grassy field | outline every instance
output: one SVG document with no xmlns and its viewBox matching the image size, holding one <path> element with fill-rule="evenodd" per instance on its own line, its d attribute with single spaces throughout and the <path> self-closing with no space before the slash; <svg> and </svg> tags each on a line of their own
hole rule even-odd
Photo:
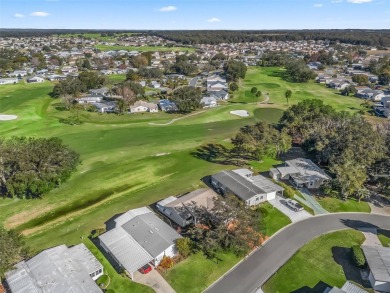
<svg viewBox="0 0 390 293">
<path fill-rule="evenodd" d="M 259 208 L 259 210 L 262 214 L 262 218 L 264 222 L 265 227 L 265 231 L 264 231 L 267 236 L 271 236 L 278 231 L 284 227 L 291 223 L 291 221 L 288 217 L 268 203 L 263 203 Z"/>
<path fill-rule="evenodd" d="M 320 197 L 316 197 L 316 198 L 323 208 L 330 212 L 362 212 L 369 213 L 371 210 L 368 204 L 369 203 L 363 202 L 365 201 L 358 202 L 357 200 L 353 199 L 349 199 L 345 201 L 341 199 L 333 197 L 328 196 L 324 197 L 322 196 Z"/>
<path fill-rule="evenodd" d="M 361 245 L 365 238 L 362 233 L 354 230 L 344 230 L 327 234 L 311 241 L 301 249 L 273 276 L 267 281 L 263 287 L 264 292 L 269 293 L 300 292 L 324 292 L 323 284 L 340 287 L 346 282 L 346 277 L 342 266 L 336 262 L 335 258 L 343 258 L 346 262 L 350 257 L 350 248 L 354 245 Z"/>
<path fill-rule="evenodd" d="M 18 120 L 1 122 L 0 135 L 4 137 L 15 135 L 42 137 L 57 136 L 81 155 L 82 164 L 68 182 L 38 200 L 4 199 L 0 201 L 0 222 L 8 228 L 16 228 L 27 237 L 26 241 L 33 251 L 38 251 L 48 247 L 62 243 L 69 245 L 79 243 L 81 238 L 89 235 L 91 230 L 104 226 L 105 221 L 115 215 L 130 209 L 150 204 L 162 198 L 194 189 L 203 185 L 201 178 L 205 176 L 233 166 L 218 165 L 193 157 L 192 152 L 198 147 L 207 143 L 222 143 L 236 132 L 239 127 L 262 120 L 269 120 L 269 109 L 255 109 L 252 105 L 234 104 L 215 108 L 181 120 L 169 125 L 150 125 L 149 122 L 166 123 L 183 115 L 174 115 L 162 113 L 139 115 L 103 115 L 96 113 L 88 113 L 81 118 L 86 122 L 78 126 L 71 126 L 59 123 L 58 118 L 68 116 L 68 112 L 59 110 L 58 101 L 49 97 L 53 84 L 46 82 L 41 84 L 23 84 L 2 86 L 0 97 L 0 113 L 17 114 Z M 236 109 L 250 110 L 251 116 L 247 118 L 241 118 L 228 113 Z"/>
<path fill-rule="evenodd" d="M 295 104 L 305 99 L 321 99 L 326 104 L 332 105 L 335 109 L 340 110 L 358 111 L 362 102 L 360 99 L 353 97 L 346 97 L 339 95 L 337 91 L 326 88 L 325 85 L 319 84 L 312 81 L 307 83 L 294 83 L 286 81 L 282 78 L 284 70 L 279 68 L 257 67 L 249 67 L 245 78 L 241 83 L 239 90 L 234 95 L 233 101 L 238 102 L 254 103 L 253 96 L 250 92 L 252 87 L 257 87 L 263 94 L 259 101 L 264 100 L 266 93 L 269 93 L 270 103 L 277 107 L 284 109 L 289 108 L 284 94 L 287 89 L 291 90 L 293 94 L 289 101 L 290 105 Z"/>
<path fill-rule="evenodd" d="M 388 230 L 378 230 L 378 237 L 382 245 L 386 247 L 390 247 L 390 231 Z"/>
<path fill-rule="evenodd" d="M 195 50 L 194 48 L 186 47 L 177 47 L 157 46 L 142 46 L 138 47 L 134 46 L 119 46 L 101 45 L 97 45 L 94 47 L 102 51 L 123 50 L 131 51 L 150 52 L 157 52 L 155 51 L 164 52 L 174 52 L 181 51 L 186 52 L 186 51 L 190 52 L 194 52 Z"/>
<path fill-rule="evenodd" d="M 114 83 L 118 83 L 124 81 L 126 78 L 126 74 L 111 74 L 113 75 L 108 75 L 107 78 Z"/>
<path fill-rule="evenodd" d="M 220 259 L 217 265 L 216 260 L 209 260 L 199 253 L 191 256 L 178 264 L 168 271 L 166 275 L 164 276 L 177 293 L 198 293 L 204 290 L 233 266 L 237 263 L 240 259 L 233 254 L 221 254 L 217 257 Z"/>
</svg>

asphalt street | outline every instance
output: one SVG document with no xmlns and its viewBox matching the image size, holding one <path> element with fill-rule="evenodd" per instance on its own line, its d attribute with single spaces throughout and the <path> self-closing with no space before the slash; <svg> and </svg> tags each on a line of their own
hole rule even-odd
<svg viewBox="0 0 390 293">
<path fill-rule="evenodd" d="M 323 234 L 334 231 L 351 228 L 355 229 L 366 228 L 377 228 L 390 229 L 390 217 L 381 215 L 361 213 L 339 213 L 335 214 L 327 214 L 309 218 L 292 224 L 269 239 L 265 244 L 218 281 L 208 288 L 205 292 L 210 293 L 225 293 L 229 292 L 242 293 L 251 293 L 261 286 L 285 263 L 305 244 L 311 240 Z"/>
</svg>

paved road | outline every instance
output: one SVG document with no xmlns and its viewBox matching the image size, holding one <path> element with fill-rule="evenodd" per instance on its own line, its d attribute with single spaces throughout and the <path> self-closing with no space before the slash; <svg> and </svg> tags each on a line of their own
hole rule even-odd
<svg viewBox="0 0 390 293">
<path fill-rule="evenodd" d="M 199 77 L 195 77 L 191 79 L 188 85 L 192 87 L 195 87 L 198 79 L 199 79 Z"/>
<path fill-rule="evenodd" d="M 349 228 L 374 228 L 378 227 L 386 229 L 390 229 L 390 216 L 360 213 L 339 213 L 337 214 L 327 214 L 309 218 L 293 224 L 282 230 L 277 234 L 269 239 L 265 244 L 216 283 L 205 291 L 207 293 L 224 293 L 229 292 L 242 293 L 251 293 L 261 286 L 286 262 L 306 243 L 316 237 L 328 232 Z"/>
</svg>

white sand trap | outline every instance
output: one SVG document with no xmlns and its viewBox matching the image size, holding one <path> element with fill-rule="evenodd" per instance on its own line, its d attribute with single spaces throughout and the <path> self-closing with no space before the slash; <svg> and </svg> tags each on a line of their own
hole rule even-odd
<svg viewBox="0 0 390 293">
<path fill-rule="evenodd" d="M 15 115 L 10 115 L 0 114 L 0 121 L 6 121 L 13 120 L 19 118 Z"/>
<path fill-rule="evenodd" d="M 159 154 L 155 154 L 156 157 L 168 155 L 171 153 L 157 153 Z"/>
<path fill-rule="evenodd" d="M 233 110 L 235 111 L 230 111 L 231 114 L 236 115 L 242 117 L 249 117 L 249 112 L 245 110 Z"/>
</svg>

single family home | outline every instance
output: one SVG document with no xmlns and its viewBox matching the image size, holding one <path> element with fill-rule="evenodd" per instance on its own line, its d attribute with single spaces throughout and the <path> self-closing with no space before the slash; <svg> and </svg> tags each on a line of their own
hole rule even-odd
<svg viewBox="0 0 390 293">
<path fill-rule="evenodd" d="M 369 279 L 372 287 L 375 291 L 384 292 L 390 292 L 390 247 L 374 246 L 369 246 L 363 245 L 362 248 L 370 271 L 369 275 Z"/>
<path fill-rule="evenodd" d="M 276 195 L 282 195 L 284 190 L 285 189 L 265 177 L 261 175 L 253 175 L 253 172 L 247 169 L 237 169 L 233 170 L 223 171 L 211 176 L 211 184 L 217 191 L 223 195 L 231 193 L 235 195 L 242 200 L 249 206 L 257 205 L 263 202 L 271 200 L 276 198 Z"/>
<path fill-rule="evenodd" d="M 193 212 L 194 205 L 208 209 L 211 209 L 214 205 L 214 201 L 218 195 L 212 189 L 204 188 L 193 191 L 182 196 L 178 197 L 171 196 L 158 202 L 156 206 L 159 211 L 171 220 L 181 227 L 185 227 L 193 223 L 196 223 L 196 217 Z"/>
<path fill-rule="evenodd" d="M 299 188 L 306 187 L 310 189 L 316 189 L 320 188 L 323 183 L 331 179 L 326 173 L 309 159 L 301 158 L 285 161 L 285 166 L 275 168 L 271 168 L 269 172 L 270 177 L 276 180 L 289 180 L 295 186 Z"/>
<path fill-rule="evenodd" d="M 17 263 L 14 269 L 5 274 L 6 286 L 9 292 L 14 293 L 39 293 L 43 292 L 52 293 L 65 292 L 98 293 L 103 292 L 95 282 L 103 273 L 103 266 L 83 243 L 69 248 L 65 244 L 45 250 L 28 260 Z"/>
<path fill-rule="evenodd" d="M 153 103 L 145 102 L 147 101 L 139 100 L 141 101 L 136 101 L 133 106 L 130 106 L 130 112 L 133 113 L 149 112 L 153 113 L 158 112 L 158 105 Z"/>
<path fill-rule="evenodd" d="M 44 82 L 44 78 L 37 76 L 29 78 L 27 80 L 28 83 L 40 83 Z"/>
<path fill-rule="evenodd" d="M 154 266 L 158 266 L 164 256 L 173 257 L 177 255 L 177 251 L 175 241 L 181 237 L 177 232 L 146 207 L 135 209 L 127 212 L 115 219 L 113 228 L 100 236 L 99 237 L 100 244 L 106 252 L 110 254 L 113 258 L 133 279 L 134 273 L 145 265 L 150 263 Z"/>
<path fill-rule="evenodd" d="M 9 84 L 15 84 L 19 82 L 18 78 L 0 78 L 0 85 Z"/>
</svg>

